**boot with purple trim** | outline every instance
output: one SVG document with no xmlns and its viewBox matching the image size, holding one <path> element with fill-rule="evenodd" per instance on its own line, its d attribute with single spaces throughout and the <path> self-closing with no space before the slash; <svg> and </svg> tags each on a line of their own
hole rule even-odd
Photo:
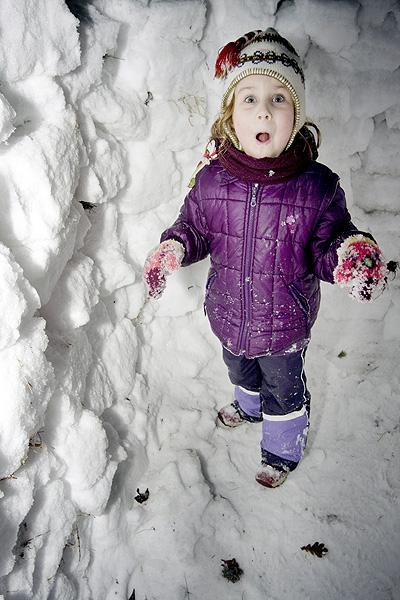
<svg viewBox="0 0 400 600">
<path fill-rule="evenodd" d="M 274 488 L 282 484 L 286 479 L 288 475 L 288 471 L 278 467 L 271 466 L 264 462 L 262 462 L 260 468 L 256 474 L 256 480 L 259 484 L 269 488 Z"/>
</svg>

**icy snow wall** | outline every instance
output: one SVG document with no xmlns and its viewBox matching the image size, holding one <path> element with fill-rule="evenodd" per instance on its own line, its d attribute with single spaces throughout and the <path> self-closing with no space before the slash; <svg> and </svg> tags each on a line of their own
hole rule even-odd
<svg viewBox="0 0 400 600">
<path fill-rule="evenodd" d="M 211 79 L 217 48 L 248 30 L 275 26 L 292 41 L 305 59 L 309 116 L 320 125 L 325 142 L 320 158 L 341 174 L 354 218 L 360 226 L 366 219 L 388 258 L 395 258 L 398 239 L 399 86 L 400 8 L 396 0 L 348 2 L 253 0 L 96 0 L 72 3 L 79 9 L 80 22 L 61 0 L 2 0 L 0 7 L 0 263 L 1 287 L 0 366 L 2 387 L 0 397 L 0 531 L 0 593 L 19 600 L 89 598 L 95 586 L 97 600 L 108 597 L 110 575 L 100 553 L 90 552 L 92 524 L 119 495 L 133 497 L 135 484 L 146 468 L 146 432 L 149 416 L 139 324 L 156 316 L 186 316 L 201 308 L 204 266 L 190 275 L 177 276 L 163 305 L 147 310 L 145 290 L 141 280 L 141 265 L 148 249 L 157 243 L 160 231 L 174 219 L 186 190 L 186 185 L 204 147 L 219 104 L 220 87 Z M 368 318 L 383 319 L 386 337 L 396 336 L 398 301 L 393 294 L 371 310 Z M 117 574 L 122 584 L 128 581 L 136 560 L 133 555 Z M 339 308 L 336 301 L 329 305 L 345 319 L 352 308 Z M 104 568 L 104 586 L 98 579 Z"/>
</svg>

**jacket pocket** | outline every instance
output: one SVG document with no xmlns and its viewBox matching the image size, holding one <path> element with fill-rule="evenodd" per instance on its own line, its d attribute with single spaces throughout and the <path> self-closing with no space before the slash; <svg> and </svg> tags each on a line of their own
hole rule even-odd
<svg viewBox="0 0 400 600">
<path fill-rule="evenodd" d="M 290 283 L 288 286 L 291 295 L 298 305 L 304 314 L 308 316 L 310 315 L 310 307 L 308 298 L 305 295 L 296 285 L 295 283 Z"/>
<path fill-rule="evenodd" d="M 205 291 L 205 297 L 207 298 L 210 292 L 212 286 L 217 276 L 217 272 L 216 271 L 212 271 L 209 275 L 207 281 Z"/>
<path fill-rule="evenodd" d="M 305 318 L 306 330 L 306 335 L 309 336 L 311 328 L 311 310 L 309 300 L 307 296 L 303 293 L 295 283 L 291 283 L 287 286 L 292 297 L 302 312 Z"/>
<path fill-rule="evenodd" d="M 209 275 L 206 283 L 205 292 L 205 299 L 203 305 L 204 314 L 206 315 L 207 314 L 206 303 L 210 293 L 211 288 L 217 277 L 217 273 L 215 271 L 211 271 Z"/>
</svg>

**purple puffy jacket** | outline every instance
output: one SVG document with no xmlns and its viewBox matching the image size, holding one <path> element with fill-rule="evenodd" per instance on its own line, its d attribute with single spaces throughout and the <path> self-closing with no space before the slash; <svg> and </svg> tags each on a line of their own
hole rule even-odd
<svg viewBox="0 0 400 600">
<path fill-rule="evenodd" d="M 206 288 L 205 306 L 212 330 L 229 351 L 237 355 L 243 354 L 248 358 L 302 348 L 307 345 L 320 303 L 320 279 L 333 283 L 333 271 L 337 263 L 337 248 L 345 238 L 358 231 L 351 222 L 338 176 L 323 165 L 315 161 L 302 173 L 281 183 L 252 184 L 234 177 L 215 159 L 197 174 L 194 188 L 189 192 L 176 222 L 162 234 L 161 240 L 174 239 L 181 242 L 186 250 L 183 267 L 210 256 L 211 262 Z"/>
</svg>

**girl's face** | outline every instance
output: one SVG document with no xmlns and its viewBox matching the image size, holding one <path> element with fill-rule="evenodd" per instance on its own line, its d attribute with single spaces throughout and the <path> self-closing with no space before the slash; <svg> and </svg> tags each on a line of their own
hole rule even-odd
<svg viewBox="0 0 400 600">
<path fill-rule="evenodd" d="M 234 106 L 232 118 L 235 131 L 238 139 L 244 152 L 248 155 L 255 158 L 272 158 L 277 157 L 285 150 L 294 126 L 294 105 L 289 90 L 275 78 L 263 75 L 249 75 L 243 79 L 236 85 L 234 97 Z"/>
</svg>

